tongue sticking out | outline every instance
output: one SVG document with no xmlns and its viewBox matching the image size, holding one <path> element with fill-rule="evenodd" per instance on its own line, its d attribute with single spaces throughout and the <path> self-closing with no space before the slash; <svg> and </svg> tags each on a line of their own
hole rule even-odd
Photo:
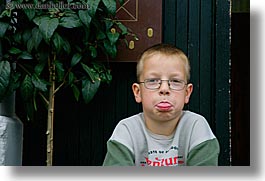
<svg viewBox="0 0 265 181">
<path fill-rule="evenodd" d="M 159 110 L 164 111 L 170 110 L 172 106 L 170 103 L 165 102 L 161 102 L 156 105 L 156 106 Z"/>
</svg>

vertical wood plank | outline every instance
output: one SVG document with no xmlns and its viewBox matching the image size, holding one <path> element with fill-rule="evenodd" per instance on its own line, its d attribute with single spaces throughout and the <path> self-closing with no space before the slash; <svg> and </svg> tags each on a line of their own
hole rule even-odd
<svg viewBox="0 0 265 181">
<path fill-rule="evenodd" d="M 215 133 L 214 100 L 215 85 L 214 82 L 214 63 L 213 65 L 214 59 L 214 48 L 213 39 L 214 28 L 213 1 L 201 1 L 201 9 L 200 14 L 201 12 L 200 29 L 200 56 L 200 83 L 200 113 L 205 116 L 210 124 Z"/>
<path fill-rule="evenodd" d="M 192 81 L 194 87 L 192 95 L 192 100 L 189 105 L 189 108 L 191 111 L 200 112 L 200 61 L 199 57 L 200 53 L 200 41 L 199 37 L 200 33 L 200 0 L 190 0 L 188 4 L 189 5 L 188 26 L 188 49 L 187 56 L 189 57 L 191 68 L 191 83 Z"/>
<path fill-rule="evenodd" d="M 176 10 L 177 12 L 176 5 L 176 0 L 164 0 L 164 4 L 163 19 L 163 28 L 163 42 L 164 42 L 175 45 L 176 44 L 175 39 L 176 41 Z"/>
<path fill-rule="evenodd" d="M 176 42 L 176 46 L 181 49 L 187 54 L 188 52 L 188 2 L 190 1 L 184 0 L 177 0 L 176 3 L 176 38 L 175 36 Z"/>
<path fill-rule="evenodd" d="M 230 44 L 230 39 L 229 34 L 230 28 L 230 1 L 216 0 L 216 35 L 215 33 L 216 41 L 215 47 L 216 59 L 216 65 L 215 69 L 216 71 L 216 88 L 215 92 L 216 96 L 216 112 L 215 116 L 216 122 L 216 134 L 219 140 L 221 147 L 220 159 L 219 160 L 220 165 L 230 165 L 230 144 L 229 121 L 229 74 Z"/>
</svg>

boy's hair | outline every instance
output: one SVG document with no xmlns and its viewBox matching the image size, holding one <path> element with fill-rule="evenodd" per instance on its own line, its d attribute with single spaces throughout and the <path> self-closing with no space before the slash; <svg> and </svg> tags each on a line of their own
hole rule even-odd
<svg viewBox="0 0 265 181">
<path fill-rule="evenodd" d="M 168 44 L 156 44 L 158 45 L 150 46 L 152 47 L 146 49 L 141 55 L 137 64 L 137 80 L 140 81 L 140 75 L 141 75 L 144 63 L 145 60 L 149 57 L 157 53 L 159 53 L 168 56 L 178 56 L 184 63 L 185 67 L 185 71 L 187 83 L 189 82 L 190 78 L 190 64 L 188 59 L 184 52 L 172 45 Z"/>
</svg>

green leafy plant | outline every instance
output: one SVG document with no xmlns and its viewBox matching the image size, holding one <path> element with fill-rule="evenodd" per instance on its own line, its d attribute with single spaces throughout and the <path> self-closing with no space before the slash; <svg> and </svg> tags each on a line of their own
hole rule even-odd
<svg viewBox="0 0 265 181">
<path fill-rule="evenodd" d="M 29 120 L 31 119 L 34 112 L 38 107 L 36 101 L 37 96 L 40 96 L 48 109 L 47 120 L 47 165 L 52 165 L 53 139 L 54 95 L 61 89 L 70 86 L 77 101 L 81 98 L 87 103 L 94 97 L 101 83 L 109 83 L 112 78 L 110 70 L 100 61 L 98 61 L 98 56 L 107 60 L 109 56 L 113 58 L 117 55 L 117 46 L 120 40 L 124 39 L 128 35 L 132 35 L 124 25 L 115 19 L 116 5 L 116 0 L 78 0 L 56 1 L 18 0 L 8 3 L 0 2 L 6 6 L 1 6 L 0 25 L 0 56 L 0 101 L 13 92 L 19 90 L 23 99 Z M 119 3 L 124 3 L 120 0 Z"/>
</svg>

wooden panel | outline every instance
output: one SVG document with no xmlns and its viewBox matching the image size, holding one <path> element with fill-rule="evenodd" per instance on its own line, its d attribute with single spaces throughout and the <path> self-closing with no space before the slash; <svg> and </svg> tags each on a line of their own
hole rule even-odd
<svg viewBox="0 0 265 181">
<path fill-rule="evenodd" d="M 215 75 L 214 65 L 215 67 L 214 61 L 215 57 L 214 56 L 214 40 L 213 36 L 214 30 L 214 13 L 212 9 L 213 7 L 213 1 L 201 1 L 200 20 L 200 46 L 199 44 L 200 50 L 199 54 L 200 64 L 200 68 L 199 72 L 200 78 L 200 89 L 199 94 L 200 100 L 200 113 L 204 115 L 210 123 L 211 126 L 214 132 L 216 131 L 215 123 L 214 110 L 215 102 L 214 98 L 215 92 Z"/>
<path fill-rule="evenodd" d="M 126 43 L 122 42 L 118 47 L 118 54 L 114 61 L 120 61 L 133 62 L 137 60 L 141 52 L 150 46 L 162 42 L 162 0 L 152 0 L 152 3 L 150 3 L 150 0 L 126 0 L 122 6 L 117 6 L 117 18 L 125 25 L 132 30 L 133 33 L 137 35 L 138 40 L 136 41 L 133 37 L 129 36 L 126 38 L 128 42 L 133 41 L 134 43 L 134 48 L 131 49 L 126 46 Z M 153 36 L 148 38 L 147 33 L 148 28 L 151 28 L 153 31 Z"/>
<path fill-rule="evenodd" d="M 163 29 L 163 42 L 167 42 L 167 43 L 175 45 L 176 43 L 176 38 L 175 40 L 176 34 L 176 0 L 167 0 L 165 1 L 164 2 L 164 7 L 163 20 L 164 24 Z"/>
<path fill-rule="evenodd" d="M 229 71 L 230 43 L 229 39 L 230 39 L 229 35 L 230 29 L 230 1 L 216 0 L 216 5 L 218 5 L 216 8 L 216 29 L 215 36 L 216 40 L 215 49 L 215 69 L 216 73 L 215 86 L 215 96 L 216 96 L 215 100 L 216 108 L 215 106 L 216 111 L 215 115 L 216 125 L 216 135 L 219 139 L 219 142 L 221 146 L 220 165 L 230 165 L 230 149 L 229 116 L 229 104 L 230 106 L 229 97 Z"/>
<path fill-rule="evenodd" d="M 200 1 L 196 0 L 190 0 L 188 4 L 189 11 L 188 20 L 188 27 L 187 44 L 188 48 L 187 55 L 189 57 L 191 69 L 191 80 L 193 84 L 194 88 L 192 95 L 192 104 L 188 104 L 190 105 L 189 109 L 193 111 L 200 112 L 200 61 L 199 57 L 200 53 L 200 49 L 199 45 L 200 37 Z M 203 82 L 203 84 L 207 84 L 209 82 Z"/>
<path fill-rule="evenodd" d="M 93 165 L 98 166 L 102 165 L 106 152 L 106 143 L 118 122 L 122 119 L 140 112 L 141 108 L 140 105 L 135 102 L 131 88 L 131 83 L 136 81 L 136 63 L 113 63 L 109 66 L 112 70 L 113 80 L 110 85 L 102 85 L 92 101 L 88 104 L 80 103 L 75 103 L 73 96 L 70 90 L 56 97 L 57 102 L 56 117 L 57 123 L 55 129 L 55 137 L 54 144 L 55 142 L 54 165 Z"/>
<path fill-rule="evenodd" d="M 187 55 L 188 51 L 188 2 L 190 1 L 184 0 L 177 0 L 176 3 L 176 37 L 175 35 L 176 43 L 177 47 L 178 47 L 183 50 Z M 169 31 L 168 33 L 170 33 Z"/>
</svg>

